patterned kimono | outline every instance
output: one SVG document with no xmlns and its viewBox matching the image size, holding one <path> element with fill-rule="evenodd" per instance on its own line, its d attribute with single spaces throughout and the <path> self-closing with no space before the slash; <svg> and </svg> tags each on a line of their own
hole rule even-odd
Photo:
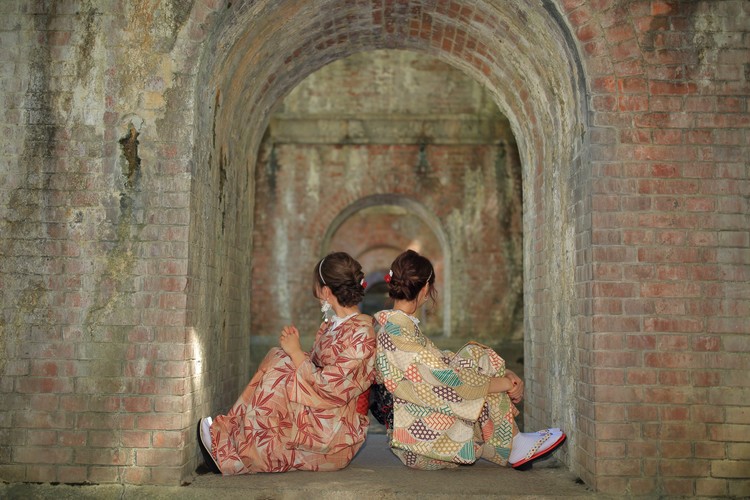
<svg viewBox="0 0 750 500">
<path fill-rule="evenodd" d="M 480 457 L 502 465 L 507 465 L 518 412 L 506 393 L 488 394 L 489 379 L 494 376 L 504 376 L 506 363 L 491 349 L 476 343 L 468 343 L 457 353 L 440 350 L 420 332 L 417 319 L 397 310 L 387 310 L 377 313 L 376 318 L 380 326 L 377 334 L 376 377 L 393 396 L 393 422 L 387 426 L 391 450 L 406 466 L 428 470 L 456 467 L 460 464 L 472 464 Z"/>
<path fill-rule="evenodd" d="M 324 322 L 318 331 L 312 350 L 301 366 L 297 369 L 288 355 L 280 348 L 272 349 L 261 364 L 260 368 L 227 415 L 216 416 L 211 427 L 212 453 L 223 474 L 238 474 L 295 470 L 331 471 L 345 468 L 364 442 L 368 428 L 367 403 L 370 386 L 374 378 L 374 362 L 375 342 L 372 317 L 358 314 L 335 327 Z"/>
</svg>

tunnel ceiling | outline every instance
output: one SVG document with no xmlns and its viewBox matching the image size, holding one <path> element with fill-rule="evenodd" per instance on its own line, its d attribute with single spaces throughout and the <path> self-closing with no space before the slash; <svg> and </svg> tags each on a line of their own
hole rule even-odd
<svg viewBox="0 0 750 500">
<path fill-rule="evenodd" d="M 203 88 L 203 102 L 212 103 L 214 89 L 221 97 L 215 127 L 216 136 L 232 143 L 237 154 L 253 156 L 275 104 L 308 75 L 330 62 L 364 50 L 388 48 L 412 50 L 430 54 L 465 72 L 488 88 L 502 112 L 508 117 L 526 160 L 536 163 L 535 156 L 563 159 L 577 123 L 581 122 L 576 74 L 561 30 L 541 2 L 400 2 L 387 6 L 380 2 L 303 1 L 267 2 L 234 2 L 220 14 L 205 54 L 201 71 L 211 83 Z M 541 127 L 557 130 L 558 134 L 532 133 Z"/>
</svg>

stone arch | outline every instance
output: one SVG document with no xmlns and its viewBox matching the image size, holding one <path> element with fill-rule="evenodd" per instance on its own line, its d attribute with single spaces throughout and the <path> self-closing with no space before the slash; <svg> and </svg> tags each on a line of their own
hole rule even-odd
<svg viewBox="0 0 750 500">
<path fill-rule="evenodd" d="M 451 271 L 451 250 L 450 243 L 440 220 L 423 205 L 415 200 L 405 196 L 394 194 L 378 194 L 364 197 L 347 206 L 336 216 L 326 230 L 322 239 L 320 253 L 324 254 L 330 246 L 330 242 L 337 229 L 348 219 L 356 213 L 370 207 L 390 205 L 403 207 L 418 217 L 434 234 L 438 240 L 442 250 L 442 271 L 444 287 L 441 291 L 443 316 L 443 336 L 449 337 L 451 330 L 451 319 L 450 315 L 451 291 L 450 283 Z"/>
<path fill-rule="evenodd" d="M 196 75 L 195 114 L 189 269 L 191 284 L 188 306 L 190 326 L 217 338 L 218 351 L 206 356 L 231 372 L 206 376 L 210 395 L 204 399 L 209 406 L 224 407 L 233 395 L 223 395 L 214 390 L 219 386 L 240 388 L 246 380 L 239 369 L 249 351 L 249 343 L 231 334 L 246 327 L 249 319 L 240 304 L 247 301 L 250 262 L 245 250 L 254 243 L 242 234 L 252 226 L 253 173 L 257 151 L 274 105 L 305 77 L 330 62 L 360 51 L 385 48 L 409 50 L 431 55 L 459 69 L 488 88 L 499 108 L 508 118 L 517 141 L 523 166 L 524 198 L 525 339 L 527 360 L 527 425 L 556 425 L 576 429 L 576 410 L 583 402 L 575 399 L 577 304 L 575 299 L 576 271 L 587 263 L 575 263 L 589 245 L 589 174 L 585 148 L 586 114 L 585 84 L 568 29 L 550 1 L 532 5 L 496 1 L 462 2 L 403 1 L 396 4 L 356 3 L 331 0 L 320 2 L 235 1 L 213 14 Z M 216 317 L 226 318 L 220 329 L 213 324 Z M 574 456 L 568 463 L 581 463 L 583 457 Z M 570 448 L 575 456 L 576 444 L 573 436 Z"/>
</svg>

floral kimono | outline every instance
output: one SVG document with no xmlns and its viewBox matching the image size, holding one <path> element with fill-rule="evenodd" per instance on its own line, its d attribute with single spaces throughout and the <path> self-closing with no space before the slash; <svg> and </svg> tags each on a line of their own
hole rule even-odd
<svg viewBox="0 0 750 500">
<path fill-rule="evenodd" d="M 290 357 L 280 348 L 271 349 L 259 369 L 228 414 L 216 417 L 211 428 L 212 454 L 223 475 L 296 470 L 330 471 L 345 468 L 364 442 L 368 428 L 367 405 L 369 389 L 374 377 L 374 361 L 375 343 L 372 317 L 365 315 L 355 315 L 339 323 L 322 323 L 311 351 L 299 369 L 295 367 Z"/>
<path fill-rule="evenodd" d="M 491 349 L 476 343 L 468 343 L 456 353 L 440 350 L 420 332 L 417 319 L 397 310 L 385 310 L 375 315 L 380 326 L 377 337 L 376 378 L 393 395 L 392 422 L 387 424 L 391 450 L 405 465 L 419 469 L 438 469 L 473 463 L 480 457 L 502 465 L 507 464 L 514 432 L 517 410 L 506 393 L 488 394 L 490 377 L 504 376 L 506 363 Z"/>
</svg>

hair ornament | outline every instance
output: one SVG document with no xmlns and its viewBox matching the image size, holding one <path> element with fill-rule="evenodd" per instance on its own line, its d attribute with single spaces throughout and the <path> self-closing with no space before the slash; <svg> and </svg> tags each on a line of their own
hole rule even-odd
<svg viewBox="0 0 750 500">
<path fill-rule="evenodd" d="M 319 272 L 319 276 L 324 286 L 326 283 L 323 277 L 322 272 L 322 265 L 325 259 L 325 256 L 320 262 L 318 272 Z"/>
<path fill-rule="evenodd" d="M 364 278 L 360 280 L 360 285 L 364 288 L 368 287 L 367 286 L 367 282 L 364 279 Z"/>
<path fill-rule="evenodd" d="M 384 279 L 386 283 L 390 283 L 393 275 L 393 271 L 391 270 L 390 269 L 387 275 L 385 275 Z"/>
</svg>

